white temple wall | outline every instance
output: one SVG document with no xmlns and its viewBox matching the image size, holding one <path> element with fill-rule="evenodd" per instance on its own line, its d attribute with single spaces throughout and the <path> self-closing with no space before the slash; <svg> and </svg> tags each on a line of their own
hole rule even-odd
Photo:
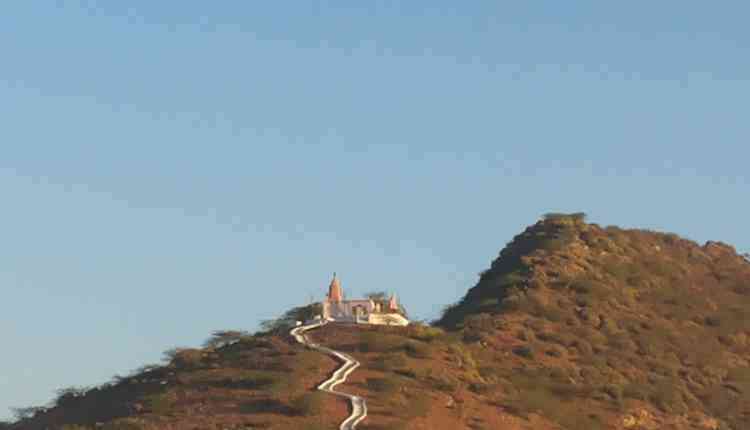
<svg viewBox="0 0 750 430">
<path fill-rule="evenodd" d="M 333 302 L 326 300 L 323 303 L 323 318 L 336 321 L 366 323 L 380 325 L 384 325 L 405 326 L 409 324 L 409 320 L 397 313 L 380 313 L 376 312 L 375 305 L 371 300 L 346 300 L 339 302 Z M 361 309 L 358 316 L 354 309 L 358 307 Z"/>
</svg>

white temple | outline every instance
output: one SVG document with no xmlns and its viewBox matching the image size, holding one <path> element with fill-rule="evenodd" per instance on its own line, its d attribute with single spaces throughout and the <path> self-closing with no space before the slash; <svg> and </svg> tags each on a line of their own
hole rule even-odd
<svg viewBox="0 0 750 430">
<path fill-rule="evenodd" d="M 398 303 L 396 296 L 392 295 L 387 301 L 368 299 L 355 299 L 345 300 L 340 282 L 334 273 L 327 296 L 323 303 L 323 311 L 322 318 L 330 321 L 371 324 L 405 326 L 409 324 L 409 320 L 404 316 Z"/>
</svg>

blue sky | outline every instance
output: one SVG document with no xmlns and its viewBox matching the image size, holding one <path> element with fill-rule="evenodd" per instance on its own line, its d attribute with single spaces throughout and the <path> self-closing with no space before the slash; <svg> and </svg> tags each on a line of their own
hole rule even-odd
<svg viewBox="0 0 750 430">
<path fill-rule="evenodd" d="M 414 317 L 430 319 L 472 285 L 507 241 L 546 211 L 586 211 L 593 222 L 672 231 L 697 241 L 722 240 L 750 252 L 749 148 L 750 50 L 747 2 L 649 1 L 613 2 L 432 2 L 180 2 L 179 7 L 162 2 L 141 1 L 93 6 L 95 2 L 15 2 L 4 4 L 0 19 L 0 189 L 3 199 L 0 229 L 0 334 L 4 343 L 0 368 L 0 419 L 11 406 L 44 405 L 59 387 L 97 384 L 142 365 L 158 361 L 166 348 L 199 345 L 213 329 L 256 329 L 259 322 L 323 294 L 332 271 L 337 271 L 351 296 L 374 290 L 397 291 Z"/>
</svg>

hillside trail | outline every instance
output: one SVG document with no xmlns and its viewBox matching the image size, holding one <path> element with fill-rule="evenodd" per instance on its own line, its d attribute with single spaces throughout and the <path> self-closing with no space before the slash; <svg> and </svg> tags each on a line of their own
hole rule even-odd
<svg viewBox="0 0 750 430">
<path fill-rule="evenodd" d="M 365 400 L 361 397 L 351 394 L 334 390 L 336 386 L 346 381 L 347 377 L 361 364 L 356 359 L 344 353 L 320 345 L 312 342 L 306 337 L 305 332 L 326 325 L 328 321 L 322 320 L 310 324 L 298 326 L 290 331 L 290 335 L 294 337 L 298 342 L 310 348 L 324 353 L 343 363 L 342 366 L 335 370 L 331 377 L 320 384 L 317 389 L 334 395 L 346 398 L 350 401 L 351 407 L 351 415 L 341 423 L 339 430 L 355 430 L 357 425 L 367 416 L 367 408 Z"/>
</svg>

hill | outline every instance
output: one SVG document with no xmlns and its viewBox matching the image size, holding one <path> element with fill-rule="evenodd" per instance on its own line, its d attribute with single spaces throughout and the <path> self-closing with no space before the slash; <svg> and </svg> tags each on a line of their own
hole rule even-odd
<svg viewBox="0 0 750 430">
<path fill-rule="evenodd" d="M 700 245 L 672 234 L 586 224 L 583 214 L 550 214 L 511 240 L 460 302 L 449 307 L 433 326 L 416 324 L 405 328 L 331 324 L 308 334 L 316 342 L 352 355 L 363 364 L 340 389 L 366 397 L 370 414 L 357 429 L 680 429 L 750 429 L 750 264 L 729 245 L 716 242 Z M 286 332 L 289 322 L 306 311 L 297 308 L 260 333 L 218 332 L 202 348 L 171 351 L 166 364 L 144 368 L 101 387 L 63 390 L 50 408 L 19 411 L 20 421 L 5 428 L 32 430 L 49 428 L 73 430 L 94 429 L 334 429 L 348 414 L 345 401 L 313 390 L 339 365 L 330 358 L 296 344 Z"/>
</svg>

